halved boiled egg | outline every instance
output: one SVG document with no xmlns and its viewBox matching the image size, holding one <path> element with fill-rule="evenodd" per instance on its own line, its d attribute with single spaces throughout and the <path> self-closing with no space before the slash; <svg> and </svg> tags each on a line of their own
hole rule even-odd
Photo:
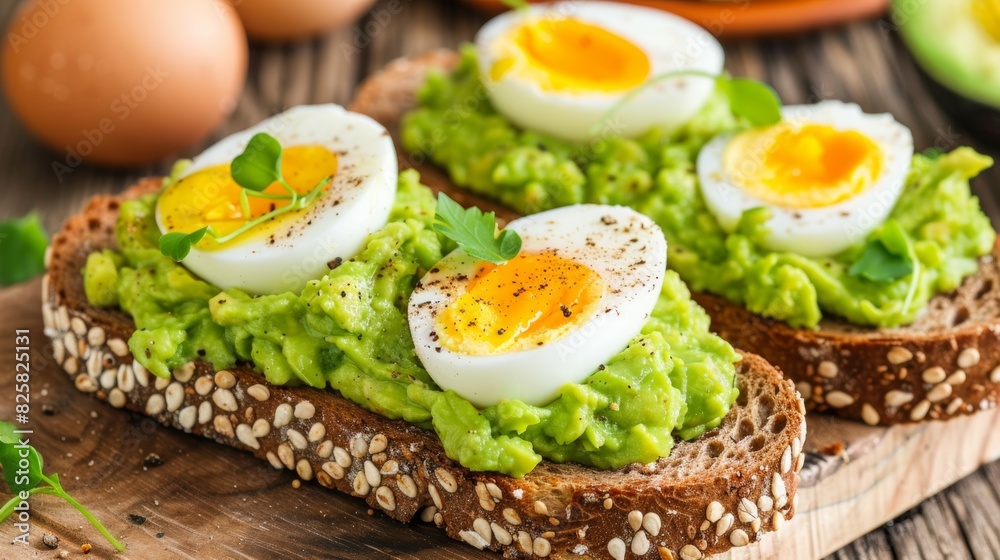
<svg viewBox="0 0 1000 560">
<path fill-rule="evenodd" d="M 724 55 L 720 44 L 706 30 L 682 18 L 659 10 L 606 2 L 560 2 L 507 12 L 488 22 L 476 35 L 480 72 L 494 106 L 517 126 L 580 142 L 591 136 L 591 131 L 623 98 L 657 75 L 679 70 L 693 70 L 715 75 L 722 71 Z M 696 114 L 714 90 L 713 80 L 686 75 L 657 82 L 628 100 L 608 123 L 608 130 L 616 136 L 636 136 L 656 126 L 673 128 L 684 124 Z"/>
<path fill-rule="evenodd" d="M 332 104 L 297 107 L 266 120 L 253 127 L 225 138 L 198 155 L 181 176 L 161 194 L 156 206 L 156 221 L 161 232 L 192 232 L 209 225 L 221 237 L 280 206 L 288 204 L 288 200 L 248 197 L 250 214 L 246 216 L 240 200 L 241 189 L 231 176 L 230 162 L 243 151 L 253 135 L 263 131 L 275 137 L 283 147 L 281 169 L 288 184 L 302 195 L 328 177 L 332 177 L 322 196 L 307 208 L 291 211 L 259 225 L 223 244 L 206 235 L 182 262 L 189 270 L 222 289 L 237 287 L 254 294 L 268 294 L 301 290 L 309 280 L 318 279 L 329 270 L 328 263 L 337 259 L 347 260 L 360 251 L 367 236 L 385 225 L 395 198 L 398 171 L 396 154 L 389 133 L 373 119 Z M 276 183 L 265 189 L 264 194 L 285 195 L 288 191 Z"/>
<path fill-rule="evenodd" d="M 578 204 L 510 221 L 507 227 L 522 237 L 522 252 L 499 266 L 472 258 L 459 248 L 440 261 L 418 284 L 408 303 L 409 326 L 418 358 L 439 387 L 451 389 L 478 406 L 487 407 L 505 399 L 518 399 L 537 406 L 554 400 L 563 384 L 585 380 L 625 346 L 642 328 L 653 309 L 662 286 L 666 262 L 666 242 L 660 228 L 648 218 L 626 207 Z"/>
<path fill-rule="evenodd" d="M 902 192 L 913 154 L 913 139 L 910 131 L 888 114 L 864 114 L 857 105 L 834 101 L 824 101 L 818 104 L 784 107 L 782 123 L 716 137 L 703 148 L 698 157 L 697 168 L 702 193 L 707 206 L 723 228 L 732 232 L 745 211 L 760 207 L 770 208 L 769 233 L 763 244 L 771 250 L 792 252 L 811 257 L 833 256 L 862 240 L 876 227 L 885 221 Z"/>
</svg>

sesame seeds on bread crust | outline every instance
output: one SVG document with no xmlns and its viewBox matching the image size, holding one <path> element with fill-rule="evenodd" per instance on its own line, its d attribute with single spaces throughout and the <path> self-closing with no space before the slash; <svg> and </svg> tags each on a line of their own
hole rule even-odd
<svg viewBox="0 0 1000 560">
<path fill-rule="evenodd" d="M 805 430 L 804 407 L 793 386 L 761 358 L 746 353 L 739 367 L 740 398 L 719 427 L 692 442 L 678 442 L 671 456 L 649 465 L 636 464 L 608 472 L 575 464 L 542 463 L 524 479 L 471 472 L 447 457 L 435 433 L 368 412 L 331 391 L 270 385 L 247 364 L 218 372 L 205 362 L 191 362 L 173 372 L 171 379 L 156 378 L 131 358 L 126 342 L 135 328 L 130 318 L 119 310 L 92 308 L 85 299 L 81 271 L 89 252 L 114 247 L 113 229 L 121 197 L 97 197 L 54 238 L 43 283 L 43 317 L 56 359 L 77 388 L 117 407 L 141 412 L 164 424 L 247 451 L 278 469 L 294 470 L 299 477 L 365 500 L 369 506 L 405 523 L 418 520 L 442 527 L 452 538 L 511 557 L 670 558 L 692 560 L 755 542 L 764 532 L 776 530 L 793 515 Z M 145 179 L 122 196 L 129 197 L 159 189 L 160 178 Z"/>
</svg>

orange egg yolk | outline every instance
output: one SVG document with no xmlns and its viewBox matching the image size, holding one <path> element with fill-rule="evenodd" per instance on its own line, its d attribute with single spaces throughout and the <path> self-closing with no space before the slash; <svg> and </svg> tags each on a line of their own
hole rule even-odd
<svg viewBox="0 0 1000 560">
<path fill-rule="evenodd" d="M 632 42 L 601 27 L 570 18 L 562 19 L 547 18 L 527 22 L 513 29 L 506 39 L 511 55 L 499 57 L 491 69 L 491 77 L 497 81 L 510 71 L 518 71 L 547 91 L 574 91 L 617 92 L 634 88 L 643 83 L 649 75 L 651 66 L 646 53 Z"/>
<path fill-rule="evenodd" d="M 248 196 L 249 214 L 245 214 L 241 202 L 241 188 L 232 177 L 229 163 L 203 169 L 183 178 L 163 192 L 158 201 L 161 222 L 167 231 L 192 232 L 209 225 L 218 237 L 225 236 L 252 220 L 291 203 L 289 199 L 276 199 Z M 326 178 L 335 175 L 339 163 L 336 154 L 322 146 L 311 145 L 290 147 L 283 150 L 281 164 L 282 174 L 288 184 L 299 194 L 305 194 Z M 243 242 L 266 237 L 289 226 L 305 210 L 289 211 L 225 243 L 219 243 L 206 236 L 196 246 L 202 250 L 219 249 Z M 264 194 L 287 195 L 289 190 L 276 181 L 264 190 Z"/>
<path fill-rule="evenodd" d="M 482 264 L 468 283 L 468 291 L 460 296 L 437 316 L 439 339 L 443 346 L 456 353 L 484 356 L 531 349 L 553 341 L 586 323 L 595 313 L 605 290 L 605 284 L 600 275 L 585 265 L 551 254 L 523 253 L 502 264 Z"/>
<path fill-rule="evenodd" d="M 879 147 L 866 136 L 854 130 L 838 130 L 829 125 L 811 124 L 796 127 L 787 122 L 769 127 L 747 131 L 732 139 L 725 152 L 723 164 L 732 182 L 756 198 L 776 206 L 801 209 L 829 206 L 854 197 L 875 183 L 882 169 L 883 155 Z"/>
</svg>

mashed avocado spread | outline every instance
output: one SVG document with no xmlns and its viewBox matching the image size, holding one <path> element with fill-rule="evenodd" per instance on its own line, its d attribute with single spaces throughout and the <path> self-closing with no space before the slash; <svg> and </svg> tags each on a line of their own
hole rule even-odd
<svg viewBox="0 0 1000 560">
<path fill-rule="evenodd" d="M 128 345 L 136 359 L 157 376 L 166 377 L 189 360 L 202 359 L 219 369 L 250 361 L 270 383 L 329 388 L 371 411 L 433 429 L 438 434 L 448 455 L 474 471 L 497 471 L 520 478 L 544 457 L 556 461 L 573 461 L 608 469 L 635 462 L 651 462 L 670 453 L 676 435 L 689 440 L 718 425 L 737 397 L 734 363 L 740 358 L 730 345 L 709 332 L 708 315 L 690 299 L 690 294 L 675 273 L 668 273 L 654 311 L 639 336 L 581 384 L 566 384 L 556 400 L 540 408 L 510 399 L 481 411 L 452 391 L 440 391 L 417 361 L 406 320 L 406 304 L 418 278 L 450 249 L 432 228 L 435 200 L 413 170 L 400 174 L 398 194 L 388 225 L 370 236 L 362 252 L 306 286 L 303 292 L 254 297 L 235 289 L 222 292 L 160 253 L 154 211 L 157 194 L 123 202 L 116 232 L 118 251 L 92 252 L 83 271 L 87 296 L 93 305 L 118 306 L 133 317 L 137 328 Z"/>
<path fill-rule="evenodd" d="M 695 171 L 696 154 L 717 133 L 746 127 L 733 116 L 723 95 L 716 95 L 689 124 L 668 134 L 654 130 L 634 140 L 608 136 L 582 146 L 516 128 L 492 107 L 478 73 L 475 49 L 465 49 L 459 66 L 449 75 L 431 74 L 419 93 L 419 107 L 405 116 L 401 133 L 405 149 L 445 167 L 455 183 L 495 199 L 524 214 L 582 202 L 628 205 L 656 220 L 668 238 L 668 264 L 695 290 L 719 294 L 757 313 L 783 321 L 795 327 L 816 327 L 825 313 L 859 324 L 890 328 L 912 322 L 935 294 L 951 291 L 977 269 L 977 258 L 991 251 L 996 235 L 970 189 L 968 180 L 992 164 L 991 159 L 965 147 L 946 154 L 915 155 L 903 193 L 886 223 L 853 247 L 831 258 L 808 258 L 788 252 L 769 251 L 761 247 L 769 212 L 765 207 L 747 211 L 733 233 L 726 233 L 704 205 Z M 877 281 L 849 274 L 850 268 L 863 256 L 865 244 L 881 240 L 887 247 L 900 230 L 911 240 L 917 262 L 915 273 L 895 280 Z"/>
</svg>

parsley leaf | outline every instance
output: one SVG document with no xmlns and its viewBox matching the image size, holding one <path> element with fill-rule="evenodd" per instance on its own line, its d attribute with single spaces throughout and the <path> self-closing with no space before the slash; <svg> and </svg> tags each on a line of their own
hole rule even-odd
<svg viewBox="0 0 1000 560">
<path fill-rule="evenodd" d="M 20 219 L 8 220 L 0 222 L 0 264 L 0 286 L 9 286 L 33 278 L 44 271 L 44 257 L 48 242 L 46 233 L 37 214 L 32 213 Z"/>
<path fill-rule="evenodd" d="M 529 8 L 528 0 L 501 0 L 501 3 L 509 8 L 517 10 L 524 10 Z"/>
<path fill-rule="evenodd" d="M 522 242 L 520 236 L 512 230 L 503 230 L 496 234 L 497 226 L 494 212 L 484 213 L 477 206 L 465 209 L 445 194 L 439 193 L 434 224 L 436 230 L 454 241 L 470 256 L 497 264 L 503 263 L 517 255 L 520 250 Z"/>
<path fill-rule="evenodd" d="M 891 282 L 914 273 L 916 260 L 910 239 L 902 229 L 893 219 L 886 222 L 877 234 L 871 237 L 865 245 L 861 257 L 849 268 L 849 274 L 876 282 Z"/>
<path fill-rule="evenodd" d="M 233 179 L 243 188 L 257 192 L 263 191 L 269 186 L 276 181 L 282 180 L 281 166 L 282 148 L 277 139 L 266 133 L 257 133 L 251 139 L 242 153 L 231 162 L 230 168 Z"/>
<path fill-rule="evenodd" d="M 177 232 L 173 232 L 162 235 L 159 241 L 161 253 L 175 261 L 181 261 L 188 255 L 193 245 L 197 244 L 207 233 L 209 228 L 207 226 L 190 233 Z"/>
<path fill-rule="evenodd" d="M 45 475 L 43 471 L 43 460 L 39 452 L 26 441 L 22 445 L 19 433 L 15 433 L 15 426 L 11 423 L 0 421 L 0 464 L 7 484 L 14 496 L 0 508 L 0 522 L 5 521 L 22 501 L 21 492 L 27 492 L 29 496 L 40 493 L 58 496 L 75 508 L 121 553 L 125 550 L 124 545 L 113 536 L 85 507 L 70 496 L 62 487 L 57 474 Z"/>
</svg>

